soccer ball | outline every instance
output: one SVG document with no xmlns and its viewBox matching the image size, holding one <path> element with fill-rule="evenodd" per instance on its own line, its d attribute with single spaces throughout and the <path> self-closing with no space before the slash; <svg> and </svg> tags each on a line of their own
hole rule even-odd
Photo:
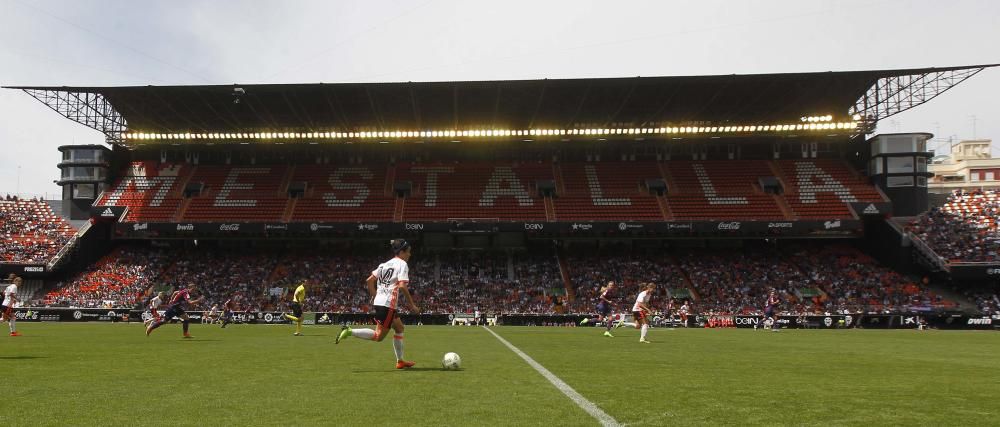
<svg viewBox="0 0 1000 427">
<path fill-rule="evenodd" d="M 444 355 L 442 362 L 443 369 L 448 370 L 456 370 L 460 369 L 461 365 L 461 359 L 459 355 L 453 352 L 449 352 Z"/>
</svg>

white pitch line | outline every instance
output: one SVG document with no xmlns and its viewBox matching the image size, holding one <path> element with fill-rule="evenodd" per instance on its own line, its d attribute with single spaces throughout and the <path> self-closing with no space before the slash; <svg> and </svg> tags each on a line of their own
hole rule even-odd
<svg viewBox="0 0 1000 427">
<path fill-rule="evenodd" d="M 622 425 L 619 422 L 602 410 L 595 404 L 584 397 L 567 384 L 529 356 L 496 333 L 488 327 L 483 327 L 503 344 L 520 357 L 544 377 L 561 392 L 572 400 L 578 406 L 589 414 L 604 426 L 613 427 L 618 427 Z"/>
</svg>

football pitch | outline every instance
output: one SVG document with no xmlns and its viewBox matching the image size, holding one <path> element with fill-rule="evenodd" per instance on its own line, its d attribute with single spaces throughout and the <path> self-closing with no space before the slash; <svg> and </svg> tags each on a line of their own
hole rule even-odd
<svg viewBox="0 0 1000 427">
<path fill-rule="evenodd" d="M 496 327 L 491 329 L 564 384 L 562 390 L 486 329 L 479 327 L 407 326 L 405 356 L 418 364 L 408 371 L 395 370 L 390 338 L 380 344 L 351 338 L 336 346 L 333 341 L 339 327 L 307 326 L 303 337 L 293 337 L 291 326 L 232 325 L 226 329 L 193 323 L 193 340 L 181 340 L 180 325 L 166 325 L 147 338 L 140 324 L 95 324 L 19 323 L 22 337 L 0 337 L 0 369 L 3 373 L 1 423 L 5 425 L 417 425 L 448 426 L 491 425 L 599 425 L 598 418 L 581 408 L 590 403 L 619 425 L 996 425 L 1000 399 L 1000 335 L 995 332 L 850 330 L 786 330 L 776 333 L 749 330 L 655 329 L 650 332 L 651 345 L 639 345 L 635 329 L 617 329 L 617 338 L 604 338 L 598 328 Z M 462 355 L 461 371 L 441 371 L 440 358 L 449 350 Z M 576 401 L 563 392 L 566 386 L 579 395 Z"/>
</svg>

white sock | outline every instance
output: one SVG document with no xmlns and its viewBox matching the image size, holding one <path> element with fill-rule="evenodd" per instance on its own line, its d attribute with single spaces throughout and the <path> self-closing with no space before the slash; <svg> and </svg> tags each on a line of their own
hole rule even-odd
<svg viewBox="0 0 1000 427">
<path fill-rule="evenodd" d="M 11 320 L 10 318 L 9 324 L 10 332 L 12 333 L 16 332 L 16 318 L 12 318 Z"/>
<path fill-rule="evenodd" d="M 643 324 L 641 328 L 641 340 L 645 340 L 648 329 L 648 325 L 647 324 Z"/>
<path fill-rule="evenodd" d="M 356 329 L 352 330 L 352 336 L 363 339 L 368 340 L 373 340 L 375 336 L 375 331 L 371 329 L 366 328 L 362 329 Z"/>
<path fill-rule="evenodd" d="M 393 344 L 393 348 L 397 361 L 404 360 L 403 341 L 403 334 L 399 333 L 394 335 Z"/>
</svg>

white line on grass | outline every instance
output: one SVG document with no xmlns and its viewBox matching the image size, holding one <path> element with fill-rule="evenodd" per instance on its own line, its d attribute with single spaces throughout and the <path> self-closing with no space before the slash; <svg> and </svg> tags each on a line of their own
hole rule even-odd
<svg viewBox="0 0 1000 427">
<path fill-rule="evenodd" d="M 622 426 L 619 422 L 602 410 L 592 402 L 588 400 L 563 381 L 522 351 L 493 331 L 488 327 L 483 327 L 512 351 L 519 356 L 551 383 L 560 391 L 604 426 Z"/>
</svg>

